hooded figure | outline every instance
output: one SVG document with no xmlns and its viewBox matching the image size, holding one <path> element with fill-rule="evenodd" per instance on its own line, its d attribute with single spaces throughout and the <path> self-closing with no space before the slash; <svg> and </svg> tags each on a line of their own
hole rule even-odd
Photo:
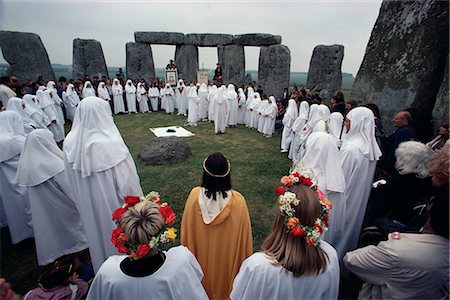
<svg viewBox="0 0 450 300">
<path fill-rule="evenodd" d="M 41 128 L 46 129 L 50 125 L 50 121 L 48 117 L 42 110 L 37 102 L 37 97 L 33 95 L 27 94 L 23 96 L 22 103 L 24 107 L 24 113 L 29 117 L 27 118 L 31 119 L 36 126 L 36 128 Z"/>
<path fill-rule="evenodd" d="M 215 118 L 214 113 L 215 113 L 214 104 L 215 99 L 215 95 L 217 91 L 217 86 L 215 85 L 213 85 L 210 90 L 208 96 L 208 118 L 209 122 L 214 122 Z"/>
<path fill-rule="evenodd" d="M 264 112 L 267 107 L 271 106 L 271 105 L 268 100 L 269 99 L 262 99 L 260 104 L 258 108 L 258 121 L 257 128 L 258 132 L 263 133 L 263 130 L 266 119 L 266 116 Z"/>
<path fill-rule="evenodd" d="M 79 210 L 82 223 L 85 229 L 94 270 L 97 271 L 103 262 L 111 255 L 115 254 L 116 250 L 110 240 L 111 232 L 116 226 L 111 217 L 116 208 L 123 205 L 124 196 L 129 195 L 141 196 L 142 192 L 138 175 L 133 159 L 118 130 L 109 111 L 109 104 L 97 97 L 89 97 L 82 100 L 78 107 L 72 127 L 64 143 L 65 163 L 65 168 L 68 180 L 71 184 L 72 191 Z"/>
<path fill-rule="evenodd" d="M 139 104 L 139 110 L 141 113 L 150 112 L 149 110 L 148 103 L 147 92 L 145 88 L 145 83 L 138 82 L 136 93 L 137 97 L 137 100 Z"/>
<path fill-rule="evenodd" d="M 237 124 L 237 115 L 238 105 L 237 94 L 235 90 L 235 88 L 233 84 L 229 84 L 227 90 L 227 97 L 229 102 L 230 112 L 229 110 L 228 120 L 227 122 L 228 126 L 236 126 Z"/>
<path fill-rule="evenodd" d="M 26 188 L 19 186 L 16 180 L 16 175 L 23 146 L 25 142 L 25 136 L 22 117 L 17 112 L 7 110 L 0 113 L 0 198 L 2 199 L 11 238 L 13 244 L 16 244 L 25 239 L 33 237 L 33 231 L 32 220 L 28 195 Z"/>
<path fill-rule="evenodd" d="M 175 93 L 173 89 L 169 83 L 167 83 L 165 87 L 161 92 L 161 100 L 164 105 L 166 113 L 174 114 L 175 104 L 175 97 L 174 95 Z"/>
<path fill-rule="evenodd" d="M 282 122 L 284 126 L 282 134 L 281 145 L 281 152 L 288 152 L 292 139 L 293 136 L 292 129 L 293 124 L 298 116 L 298 110 L 297 105 L 294 99 L 290 99 L 288 103 L 288 107 L 284 116 Z"/>
<path fill-rule="evenodd" d="M 64 155 L 55 142 L 52 133 L 45 129 L 38 129 L 28 134 L 22 152 L 17 173 L 17 181 L 19 185 L 26 188 L 29 195 L 38 263 L 42 266 L 46 265 L 65 255 L 78 252 L 88 247 L 84 231 L 81 225 L 79 213 L 74 201 L 73 195 L 66 177 L 64 167 Z"/>
<path fill-rule="evenodd" d="M 197 123 L 199 119 L 199 102 L 200 100 L 197 94 L 197 89 L 192 83 L 191 86 L 189 90 L 188 99 L 188 117 L 187 121 L 190 126 L 197 126 Z"/>
<path fill-rule="evenodd" d="M 278 110 L 275 97 L 274 96 L 270 96 L 268 101 L 269 105 L 261 112 L 264 116 L 265 121 L 263 126 L 262 133 L 267 137 L 271 137 L 272 135 L 275 131 L 275 123 Z"/>
<path fill-rule="evenodd" d="M 245 126 L 249 128 L 253 127 L 252 126 L 252 111 L 251 106 L 252 108 L 252 103 L 254 100 L 254 91 L 252 87 L 248 87 L 247 90 L 246 110 L 244 121 Z"/>
<path fill-rule="evenodd" d="M 328 127 L 328 120 L 330 115 L 330 111 L 328 107 L 326 105 L 322 104 L 319 105 L 318 114 L 319 120 L 313 128 L 312 132 L 329 132 Z"/>
<path fill-rule="evenodd" d="M 51 81 L 50 80 L 47 84 L 47 90 L 50 90 L 51 92 L 51 98 L 54 102 L 54 104 L 56 108 L 58 118 L 61 124 L 65 124 L 64 114 L 62 109 L 63 103 L 62 99 L 59 97 L 56 86 L 55 82 Z"/>
<path fill-rule="evenodd" d="M 85 81 L 84 86 L 82 92 L 82 97 L 83 99 L 87 97 L 96 96 L 95 89 L 93 87 L 91 82 L 89 81 Z"/>
<path fill-rule="evenodd" d="M 176 89 L 176 103 L 178 110 L 178 115 L 182 115 L 187 116 L 187 90 L 184 82 L 181 78 L 178 82 Z"/>
<path fill-rule="evenodd" d="M 255 92 L 253 97 L 254 99 L 251 103 L 251 113 L 252 111 L 251 118 L 251 128 L 257 129 L 258 128 L 259 116 L 260 116 L 259 112 L 259 108 L 261 104 L 262 101 L 258 92 Z"/>
<path fill-rule="evenodd" d="M 33 120 L 29 118 L 28 114 L 25 112 L 25 108 L 21 99 L 17 97 L 13 97 L 11 98 L 10 98 L 6 107 L 6 110 L 14 111 L 16 112 L 22 117 L 24 129 L 25 133 L 27 134 L 32 131 L 38 127 L 37 124 L 35 124 Z"/>
<path fill-rule="evenodd" d="M 148 92 L 148 96 L 150 100 L 151 106 L 153 111 L 158 111 L 158 100 L 160 96 L 160 92 L 158 88 L 156 87 L 154 83 L 153 82 L 152 87 L 149 88 Z"/>
<path fill-rule="evenodd" d="M 220 88 L 219 88 L 215 94 L 214 99 L 214 117 L 215 133 L 218 134 L 225 134 L 228 107 L 227 109 L 228 103 L 225 97 L 225 93 L 224 89 Z"/>
<path fill-rule="evenodd" d="M 302 158 L 305 152 L 305 144 L 309 136 L 313 131 L 313 129 L 317 123 L 321 120 L 321 115 L 319 112 L 319 105 L 313 103 L 310 107 L 308 120 L 304 126 L 303 127 L 300 134 L 298 143 L 297 148 L 294 153 L 294 161 L 300 161 Z"/>
<path fill-rule="evenodd" d="M 43 100 L 40 103 L 42 108 L 49 118 L 50 122 L 51 122 L 48 128 L 54 135 L 55 141 L 59 143 L 64 140 L 65 136 L 64 123 L 63 125 L 58 117 L 57 109 L 54 102 L 51 97 L 52 93 L 49 89 L 44 91 L 37 91 L 37 96 Z"/>
<path fill-rule="evenodd" d="M 115 78 L 114 77 L 112 88 L 114 107 L 114 114 L 123 113 L 125 112 L 123 96 L 123 88 L 121 84 L 120 83 L 119 79 Z"/>
<path fill-rule="evenodd" d="M 239 88 L 237 94 L 238 96 L 237 120 L 237 124 L 245 124 L 246 106 L 246 97 L 244 92 L 242 88 Z"/>
<path fill-rule="evenodd" d="M 136 107 L 136 88 L 131 80 L 129 78 L 126 83 L 125 88 L 128 112 L 129 113 L 133 112 L 135 113 L 137 112 Z"/>
<path fill-rule="evenodd" d="M 98 97 L 107 101 L 110 106 L 110 113 L 112 114 L 110 102 L 111 102 L 111 99 L 107 88 L 104 82 L 100 82 L 97 89 Z"/>
<path fill-rule="evenodd" d="M 340 148 L 342 143 L 341 142 L 343 138 L 345 130 L 344 131 L 344 127 L 343 120 L 344 120 L 343 115 L 339 112 L 334 112 L 330 114 L 328 122 L 328 129 L 329 133 L 335 140 L 337 147 Z"/>
<path fill-rule="evenodd" d="M 62 94 L 63 101 L 66 109 L 66 115 L 68 119 L 72 122 L 74 122 L 73 121 L 77 106 L 81 100 L 76 92 L 73 84 L 69 84 L 66 89 Z"/>
<path fill-rule="evenodd" d="M 208 92 L 207 87 L 205 83 L 202 83 L 198 91 L 199 103 L 199 119 L 203 120 L 201 121 L 206 121 L 208 117 Z"/>
<path fill-rule="evenodd" d="M 297 162 L 298 160 L 298 154 L 297 150 L 299 147 L 302 130 L 308 119 L 310 107 L 309 108 L 309 103 L 306 101 L 301 101 L 300 104 L 299 114 L 292 127 L 292 130 L 294 134 L 288 156 L 293 162 Z"/>
</svg>

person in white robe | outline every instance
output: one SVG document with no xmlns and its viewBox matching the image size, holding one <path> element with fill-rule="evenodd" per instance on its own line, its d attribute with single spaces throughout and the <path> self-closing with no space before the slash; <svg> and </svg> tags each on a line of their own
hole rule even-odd
<svg viewBox="0 0 450 300">
<path fill-rule="evenodd" d="M 128 113 L 132 113 L 131 112 L 135 113 L 137 112 L 136 107 L 136 88 L 133 83 L 132 80 L 128 79 L 125 85 L 125 89 L 127 105 L 127 109 Z"/>
<path fill-rule="evenodd" d="M 281 152 L 288 152 L 292 139 L 293 135 L 292 130 L 293 123 L 294 123 L 298 116 L 298 110 L 296 102 L 294 99 L 290 99 L 288 103 L 288 108 L 287 108 L 282 121 L 284 127 L 283 129 L 281 143 Z"/>
<path fill-rule="evenodd" d="M 191 86 L 189 90 L 188 98 L 188 113 L 187 124 L 190 126 L 196 127 L 199 119 L 199 105 L 200 99 L 197 94 L 197 89 L 192 83 Z"/>
<path fill-rule="evenodd" d="M 112 114 L 111 106 L 110 102 L 112 101 L 111 98 L 111 97 L 105 83 L 104 82 L 100 82 L 98 86 L 97 91 L 98 97 L 106 101 L 110 107 L 110 113 Z"/>
<path fill-rule="evenodd" d="M 38 104 L 37 102 L 37 98 L 35 95 L 25 94 L 22 99 L 22 103 L 24 106 L 24 112 L 33 122 L 37 127 L 35 128 L 41 128 L 46 129 L 50 125 L 50 121 L 48 117 L 42 110 Z"/>
<path fill-rule="evenodd" d="M 25 135 L 22 118 L 17 112 L 7 110 L 0 113 L 0 196 L 2 200 L 6 216 L 12 243 L 16 244 L 25 239 L 33 237 L 33 229 L 29 198 L 26 188 L 18 186 L 16 179 L 16 175 L 19 164 L 20 157 L 23 146 L 25 142 Z"/>
<path fill-rule="evenodd" d="M 36 129 L 27 136 L 20 159 L 17 174 L 17 181 L 19 185 L 26 188 L 29 195 L 38 263 L 41 266 L 47 265 L 62 256 L 78 252 L 88 248 L 87 241 L 80 220 L 79 213 L 74 201 L 70 186 L 65 174 L 63 153 L 54 141 L 53 134 L 47 129 Z"/>
<path fill-rule="evenodd" d="M 246 106 L 246 97 L 244 92 L 242 88 L 239 88 L 238 91 L 238 100 L 237 119 L 237 124 L 245 124 Z"/>
<path fill-rule="evenodd" d="M 319 120 L 313 128 L 312 133 L 315 132 L 329 132 L 328 127 L 328 119 L 330 114 L 330 110 L 329 109 L 326 105 L 322 104 L 320 104 L 317 113 L 318 118 L 319 116 Z"/>
<path fill-rule="evenodd" d="M 73 84 L 69 84 L 66 89 L 67 90 L 62 93 L 63 102 L 66 110 L 66 115 L 68 119 L 72 122 L 76 111 L 76 108 L 80 101 L 80 99 L 77 93 L 76 92 Z"/>
<path fill-rule="evenodd" d="M 276 102 L 276 100 L 274 96 L 270 96 L 268 101 L 270 105 L 266 107 L 262 113 L 264 116 L 265 120 L 262 132 L 266 137 L 270 138 L 275 131 L 275 127 L 276 117 L 278 112 L 278 108 Z"/>
<path fill-rule="evenodd" d="M 266 116 L 264 112 L 266 108 L 267 108 L 271 105 L 268 100 L 269 99 L 262 99 L 260 104 L 258 108 L 258 121 L 257 128 L 256 128 L 258 132 L 263 133 L 264 125 L 266 121 Z"/>
<path fill-rule="evenodd" d="M 344 198 L 346 210 L 345 229 L 345 233 L 336 243 L 335 247 L 345 254 L 347 251 L 355 249 L 357 245 L 361 228 L 365 214 L 368 200 L 371 190 L 377 160 L 381 157 L 381 152 L 375 137 L 375 126 L 374 115 L 372 111 L 365 107 L 356 107 L 347 114 L 345 121 L 347 132 L 340 151 L 340 159 L 346 183 L 346 188 L 344 192 Z"/>
<path fill-rule="evenodd" d="M 298 171 L 302 168 L 312 169 L 316 175 L 318 188 L 322 191 L 331 202 L 333 206 L 329 214 L 329 230 L 323 234 L 323 239 L 332 245 L 336 250 L 340 262 L 345 254 L 342 250 L 337 247 L 339 241 L 345 233 L 346 227 L 345 228 L 346 210 L 345 203 L 343 195 L 346 185 L 343 171 L 340 163 L 339 152 L 335 146 L 333 137 L 327 133 L 321 132 L 316 132 L 311 134 L 306 142 L 305 148 L 306 150 L 305 154 L 300 162 L 294 164 L 294 171 Z"/>
<path fill-rule="evenodd" d="M 37 128 L 37 124 L 31 119 L 29 117 L 26 113 L 25 111 L 25 107 L 22 102 L 22 99 L 21 99 L 17 97 L 14 97 L 10 98 L 6 107 L 6 110 L 14 111 L 16 112 L 22 117 L 25 134 L 27 134 Z"/>
<path fill-rule="evenodd" d="M 166 113 L 169 114 L 173 114 L 175 109 L 175 93 L 173 89 L 169 83 L 167 83 L 165 87 L 161 92 L 161 100 L 164 105 Z"/>
<path fill-rule="evenodd" d="M 83 99 L 88 97 L 95 96 L 96 96 L 95 89 L 93 87 L 91 82 L 89 81 L 85 81 L 82 91 L 82 95 L 81 93 Z"/>
<path fill-rule="evenodd" d="M 181 78 L 177 83 L 176 92 L 176 103 L 178 110 L 178 115 L 182 115 L 187 116 L 187 92 L 186 87 L 184 82 Z"/>
<path fill-rule="evenodd" d="M 43 99 L 40 103 L 42 108 L 49 118 L 50 122 L 50 126 L 48 128 L 54 135 L 55 141 L 58 143 L 64 140 L 65 134 L 64 124 L 62 124 L 59 118 L 56 106 L 50 95 L 52 92 L 48 90 L 43 91 L 37 91 L 36 93 L 39 99 Z"/>
<path fill-rule="evenodd" d="M 208 117 L 208 92 L 207 87 L 205 83 L 202 83 L 198 91 L 199 103 L 199 119 L 203 121 L 207 121 Z"/>
<path fill-rule="evenodd" d="M 210 90 L 208 94 L 208 121 L 210 122 L 214 122 L 215 119 L 214 116 L 215 111 L 214 106 L 215 96 L 217 92 L 217 86 L 215 85 L 213 85 Z"/>
<path fill-rule="evenodd" d="M 121 84 L 120 83 L 119 79 L 115 78 L 114 77 L 112 88 L 113 97 L 114 109 L 114 114 L 124 113 L 125 111 L 123 95 L 123 88 Z"/>
<path fill-rule="evenodd" d="M 54 101 L 57 113 L 58 118 L 61 124 L 65 125 L 65 120 L 63 111 L 62 106 L 63 106 L 63 102 L 61 98 L 59 97 L 55 82 L 51 81 L 49 81 L 46 86 L 47 90 L 51 91 L 50 96 L 53 101 Z"/>
<path fill-rule="evenodd" d="M 251 127 L 249 128 L 257 129 L 258 127 L 259 115 L 259 106 L 261 105 L 261 101 L 260 94 L 257 92 L 255 92 L 254 95 L 253 100 L 251 103 L 251 113 L 252 111 L 251 118 Z"/>
<path fill-rule="evenodd" d="M 148 101 L 147 92 L 145 88 L 145 83 L 141 83 L 140 81 L 137 85 L 136 94 L 137 100 L 139 104 L 139 112 L 143 113 L 147 112 L 150 113 L 150 111 L 148 105 Z"/>
<path fill-rule="evenodd" d="M 80 213 L 80 217 L 87 237 L 92 262 L 95 272 L 99 269 L 102 263 L 111 255 L 115 254 L 115 249 L 110 240 L 111 231 L 116 227 L 111 217 L 116 208 L 122 206 L 124 195 L 142 195 L 142 190 L 134 161 L 117 128 L 109 112 L 108 103 L 98 97 L 89 97 L 82 100 L 78 107 L 72 127 L 64 143 L 65 163 L 66 173 Z"/>
<path fill-rule="evenodd" d="M 310 107 L 308 120 L 301 130 L 300 135 L 298 141 L 297 149 L 295 149 L 293 159 L 293 161 L 297 161 L 296 162 L 301 160 L 305 152 L 305 144 L 309 136 L 313 131 L 313 129 L 318 122 L 320 121 L 319 106 L 318 104 L 312 104 Z"/>
<path fill-rule="evenodd" d="M 300 141 L 300 137 L 302 130 L 308 119 L 310 107 L 308 102 L 305 100 L 301 102 L 300 101 L 299 114 L 292 127 L 293 136 L 291 144 L 291 146 L 289 150 L 288 158 L 292 160 L 293 162 L 297 162 L 296 152 L 299 146 Z"/>
<path fill-rule="evenodd" d="M 160 96 L 161 96 L 160 93 L 159 89 L 157 88 L 155 83 L 152 83 L 152 86 L 149 88 L 148 93 L 148 98 L 150 99 L 151 107 L 153 111 L 158 111 L 158 104 Z"/>
<path fill-rule="evenodd" d="M 335 140 L 337 147 L 340 148 L 341 146 L 344 133 L 344 126 L 343 122 L 344 118 L 342 114 L 339 112 L 334 112 L 330 114 L 328 124 L 328 129 L 330 134 Z"/>
<path fill-rule="evenodd" d="M 229 84 L 227 88 L 227 96 L 229 103 L 230 111 L 228 117 L 227 125 L 231 127 L 232 126 L 236 126 L 237 124 L 237 115 L 238 105 L 237 94 L 235 90 L 235 88 L 233 84 Z"/>
<path fill-rule="evenodd" d="M 251 106 L 252 108 L 252 103 L 254 100 L 254 91 L 252 87 L 248 87 L 247 90 L 248 94 L 247 95 L 246 106 L 246 110 L 244 119 L 244 123 L 246 127 L 251 128 L 252 122 L 252 113 Z"/>
<path fill-rule="evenodd" d="M 223 134 L 225 133 L 226 125 L 227 122 L 226 113 L 228 110 L 227 106 L 229 104 L 225 97 L 225 93 L 224 89 L 220 88 L 216 91 L 214 98 L 214 121 L 215 133 L 218 134 Z"/>
</svg>

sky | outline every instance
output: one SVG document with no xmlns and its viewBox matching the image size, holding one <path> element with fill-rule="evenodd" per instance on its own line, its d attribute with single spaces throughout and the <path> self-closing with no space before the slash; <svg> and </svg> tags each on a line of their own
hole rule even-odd
<svg viewBox="0 0 450 300">
<path fill-rule="evenodd" d="M 126 66 L 125 44 L 134 41 L 134 31 L 159 31 L 189 33 L 220 33 L 229 34 L 266 33 L 282 36 L 282 45 L 287 45 L 291 52 L 291 72 L 307 72 L 314 46 L 340 44 L 345 47 L 342 71 L 356 75 L 362 61 L 371 32 L 377 18 L 382 0 L 335 0 L 247 1 L 124 1 L 38 1 L 10 0 L 0 2 L 0 30 L 32 32 L 40 36 L 49 56 L 51 63 L 72 64 L 72 47 L 74 38 L 95 39 L 101 42 L 107 66 Z M 174 55 L 175 46 L 161 45 L 152 45 L 155 67 L 164 67 Z M 217 61 L 217 49 L 210 47 L 200 47 L 199 52 L 199 67 L 214 68 Z M 259 47 L 245 47 L 246 70 L 258 70 Z M 0 53 L 0 63 L 6 62 Z"/>
</svg>

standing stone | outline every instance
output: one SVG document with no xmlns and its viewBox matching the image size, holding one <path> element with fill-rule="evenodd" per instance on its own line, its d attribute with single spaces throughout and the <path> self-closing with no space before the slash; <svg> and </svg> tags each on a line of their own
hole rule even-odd
<svg viewBox="0 0 450 300">
<path fill-rule="evenodd" d="M 444 73 L 444 78 L 442 81 L 441 86 L 439 90 L 436 98 L 436 102 L 432 114 L 435 128 L 437 128 L 441 125 L 443 121 L 448 120 L 449 116 L 449 101 L 450 97 L 449 86 L 449 60 L 447 56 L 446 67 Z"/>
<path fill-rule="evenodd" d="M 231 83 L 237 87 L 241 86 L 246 82 L 244 81 L 245 75 L 245 58 L 244 47 L 239 45 L 229 45 L 225 46 L 218 46 L 218 53 L 219 63 L 221 64 L 223 72 L 223 82 L 227 85 Z"/>
<path fill-rule="evenodd" d="M 321 91 L 320 96 L 329 101 L 336 91 L 340 90 L 342 85 L 342 73 L 341 68 L 344 55 L 344 47 L 341 45 L 333 45 L 329 46 L 319 45 L 314 48 L 310 63 L 307 80 L 307 86 L 312 89 L 316 90 L 320 89 Z"/>
<path fill-rule="evenodd" d="M 7 76 L 16 76 L 20 82 L 24 82 L 28 80 L 36 81 L 41 74 L 44 80 L 55 80 L 55 76 L 46 50 L 41 40 L 39 35 L 32 33 L 5 31 L 0 31 L 0 47 L 1 47 L 4 59 L 8 62 L 10 66 L 7 71 Z"/>
<path fill-rule="evenodd" d="M 83 79 L 87 76 L 92 79 L 95 76 L 101 79 L 103 75 L 104 76 L 109 77 L 108 74 L 105 60 L 101 44 L 97 40 L 91 39 L 74 39 L 73 44 L 73 62 L 72 79 Z"/>
<path fill-rule="evenodd" d="M 261 47 L 259 59 L 258 80 L 264 92 L 268 97 L 272 95 L 277 99 L 281 99 L 283 93 L 283 89 L 289 86 L 290 76 L 290 67 L 291 57 L 289 48 L 283 45 L 274 45 L 268 46 Z"/>
<path fill-rule="evenodd" d="M 197 80 L 197 72 L 199 68 L 199 63 L 198 47 L 193 45 L 177 45 L 175 53 L 175 62 L 177 66 L 179 74 L 179 77 L 188 83 Z"/>
<path fill-rule="evenodd" d="M 126 44 L 126 70 L 127 78 L 139 80 L 144 79 L 148 82 L 151 78 L 155 78 L 155 71 L 151 45 L 142 43 L 135 43 L 131 42 Z"/>
<path fill-rule="evenodd" d="M 378 104 L 388 134 L 393 128 L 390 121 L 396 112 L 410 107 L 417 112 L 415 116 L 416 120 L 429 121 L 435 104 L 437 94 L 443 78 L 449 51 L 449 6 L 447 1 L 429 0 L 431 1 L 383 1 L 367 47 L 364 58 L 355 80 L 351 97 L 364 103 L 372 102 Z"/>
</svg>

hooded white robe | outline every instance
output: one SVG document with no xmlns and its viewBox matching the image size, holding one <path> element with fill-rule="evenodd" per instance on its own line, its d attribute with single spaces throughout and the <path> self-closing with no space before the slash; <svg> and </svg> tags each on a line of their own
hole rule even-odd
<svg viewBox="0 0 450 300">
<path fill-rule="evenodd" d="M 81 225 L 79 213 L 74 201 L 72 193 L 64 171 L 64 155 L 55 142 L 52 133 L 45 129 L 37 129 L 29 134 L 25 142 L 20 159 L 17 175 L 17 180 L 19 185 L 27 188 L 30 201 L 38 263 L 42 266 L 47 265 L 62 256 L 78 252 L 88 247 L 84 231 Z"/>
<path fill-rule="evenodd" d="M 56 106 L 57 115 L 59 119 L 60 123 L 64 125 L 65 123 L 64 115 L 62 107 L 63 103 L 62 99 L 59 97 L 56 85 L 53 81 L 49 81 L 47 84 L 47 90 L 50 90 L 51 92 L 51 98 L 54 102 L 55 108 Z"/>
<path fill-rule="evenodd" d="M 22 99 L 21 99 L 17 97 L 14 97 L 10 98 L 6 107 L 6 110 L 18 112 L 17 113 L 22 117 L 25 134 L 27 134 L 37 128 L 38 126 L 33 120 L 29 118 L 28 114 L 26 114 L 25 110 L 22 103 Z"/>
<path fill-rule="evenodd" d="M 136 105 L 136 88 L 131 80 L 127 80 L 126 84 L 125 85 L 126 98 L 127 102 L 127 108 L 128 113 L 135 112 L 137 112 Z"/>
<path fill-rule="evenodd" d="M 326 105 L 322 104 L 320 104 L 318 110 L 318 115 L 320 119 L 313 128 L 312 133 L 317 132 L 329 132 L 328 127 L 328 119 L 330 114 L 330 110 L 329 109 Z"/>
<path fill-rule="evenodd" d="M 2 198 L 12 243 L 16 244 L 25 239 L 33 237 L 33 227 L 28 194 L 26 188 L 18 186 L 16 179 L 16 175 L 19 164 L 20 157 L 23 146 L 25 142 L 25 136 L 22 118 L 16 111 L 6 111 L 0 112 L 0 197 Z"/>
<path fill-rule="evenodd" d="M 145 89 L 145 88 L 142 83 L 138 83 L 136 91 L 137 99 L 137 100 L 139 104 L 139 110 L 141 113 L 150 112 L 149 110 L 148 103 L 147 92 Z"/>
<path fill-rule="evenodd" d="M 183 80 L 180 79 L 177 85 L 176 90 L 176 103 L 178 110 L 178 115 L 182 115 L 186 116 L 187 114 L 187 90 Z"/>
<path fill-rule="evenodd" d="M 123 205 L 123 197 L 127 195 L 141 196 L 142 192 L 138 175 L 133 159 L 118 130 L 108 110 L 108 103 L 98 97 L 89 97 L 80 102 L 72 128 L 65 141 L 64 146 L 66 175 L 71 186 L 80 213 L 80 217 L 86 234 L 94 270 L 97 271 L 103 262 L 111 255 L 115 254 L 116 250 L 110 240 L 112 231 L 116 226 L 111 216 L 115 210 Z"/>
<path fill-rule="evenodd" d="M 189 90 L 188 93 L 188 116 L 187 121 L 190 126 L 197 126 L 197 123 L 199 119 L 199 102 L 200 100 L 197 94 L 197 89 L 196 87 L 192 85 Z"/>
<path fill-rule="evenodd" d="M 265 100 L 262 100 L 258 108 L 258 115 L 259 115 L 257 127 L 258 132 L 263 133 L 264 125 L 266 120 L 266 116 L 264 112 L 266 108 L 268 108 L 270 105 L 268 99 L 263 99 Z"/>
<path fill-rule="evenodd" d="M 259 252 L 255 253 L 246 259 L 242 264 L 239 272 L 235 278 L 233 284 L 233 289 L 230 296 L 231 300 L 246 299 L 321 299 L 327 300 L 338 298 L 339 284 L 339 265 L 336 251 L 327 243 L 321 240 L 320 245 L 321 249 L 326 253 L 329 260 L 326 271 L 318 275 L 294 277 L 292 272 L 287 271 L 281 266 L 274 265 L 275 261 L 266 256 L 263 252 Z"/>
<path fill-rule="evenodd" d="M 125 112 L 124 102 L 123 95 L 123 88 L 118 79 L 116 77 L 113 81 L 112 90 L 113 96 L 114 110 L 114 114 L 123 113 Z"/>
<path fill-rule="evenodd" d="M 289 147 L 289 151 L 288 158 L 292 160 L 294 161 L 292 162 L 297 162 L 297 149 L 299 148 L 300 138 L 301 133 L 304 126 L 308 120 L 309 112 L 310 109 L 309 104 L 307 101 L 303 101 L 300 103 L 299 114 L 292 127 L 293 135 L 292 143 L 290 149 Z"/>
<path fill-rule="evenodd" d="M 237 119 L 237 124 L 245 124 L 246 106 L 246 98 L 242 88 L 239 88 L 238 91 L 238 100 Z"/>
<path fill-rule="evenodd" d="M 156 87 L 150 87 L 148 91 L 148 96 L 150 100 L 151 106 L 153 111 L 158 111 L 158 99 L 161 97 L 159 89 Z"/>
<path fill-rule="evenodd" d="M 206 120 L 208 117 L 208 92 L 207 87 L 205 83 L 202 83 L 198 91 L 198 96 L 200 100 L 199 103 L 199 119 L 204 120 Z"/>
<path fill-rule="evenodd" d="M 294 161 L 300 161 L 302 158 L 305 152 L 305 144 L 307 139 L 312 132 L 315 126 L 320 120 L 319 105 L 313 103 L 310 107 L 308 120 L 301 130 L 300 135 L 298 141 L 297 149 L 295 150 L 293 158 Z"/>
<path fill-rule="evenodd" d="M 263 112 L 265 120 L 264 125 L 262 131 L 263 134 L 269 137 L 275 132 L 275 125 L 276 117 L 278 112 L 278 108 L 276 103 L 276 99 L 272 96 L 270 96 L 269 99 L 271 101 L 270 105 L 265 108 Z"/>
<path fill-rule="evenodd" d="M 254 93 L 254 98 L 250 105 L 251 105 L 251 121 L 250 119 L 251 124 L 251 128 L 257 129 L 258 128 L 259 114 L 259 106 L 261 105 L 261 101 L 260 94 L 257 92 Z"/>
<path fill-rule="evenodd" d="M 80 101 L 80 99 L 77 93 L 76 92 L 73 84 L 69 84 L 66 89 L 67 90 L 62 93 L 62 96 L 64 104 L 66 110 L 66 114 L 67 118 L 72 122 L 76 111 L 76 108 Z"/>
<path fill-rule="evenodd" d="M 210 90 L 208 96 L 208 118 L 209 122 L 214 122 L 215 118 L 214 114 L 215 112 L 214 104 L 215 99 L 215 95 L 217 91 L 217 86 L 215 85 L 213 85 Z"/>
<path fill-rule="evenodd" d="M 252 126 L 252 111 L 251 109 L 252 103 L 254 100 L 254 91 L 252 87 L 248 87 L 247 90 L 246 110 L 245 118 L 244 119 L 244 123 L 246 127 L 251 128 Z"/>
<path fill-rule="evenodd" d="M 340 150 L 340 159 L 346 183 L 346 188 L 344 192 L 345 205 L 346 209 L 345 230 L 345 234 L 336 243 L 335 247 L 339 253 L 344 254 L 349 251 L 355 249 L 357 245 L 362 224 L 365 214 L 368 199 L 370 194 L 376 163 L 381 155 L 381 152 L 375 138 L 375 125 L 373 112 L 369 109 L 365 107 L 356 107 L 347 114 L 347 117 L 350 121 L 350 128 L 344 139 L 342 147 Z"/>
<path fill-rule="evenodd" d="M 227 96 L 229 103 L 230 110 L 229 112 L 227 124 L 229 126 L 233 126 L 237 125 L 237 115 L 238 105 L 237 94 L 235 90 L 235 88 L 233 84 L 229 84 L 227 90 Z"/>
<path fill-rule="evenodd" d="M 282 122 L 284 126 L 282 134 L 281 144 L 281 148 L 283 152 L 287 152 L 289 149 L 293 135 L 292 130 L 292 126 L 294 122 L 298 116 L 298 110 L 297 105 L 295 100 L 291 99 L 290 99 L 288 103 L 288 107 L 283 118 Z"/>
<path fill-rule="evenodd" d="M 165 253 L 166 258 L 163 264 L 157 271 L 150 275 L 141 277 L 132 277 L 124 274 L 120 268 L 120 263 L 128 256 L 124 255 L 115 255 L 110 257 L 100 268 L 93 281 L 86 300 L 112 299 L 209 299 L 201 283 L 203 277 L 203 273 L 201 267 L 192 253 L 185 246 L 178 246 L 170 249 Z"/>
<path fill-rule="evenodd" d="M 97 89 L 98 97 L 108 102 L 109 105 L 111 100 L 111 99 L 107 88 L 104 82 L 100 82 Z M 110 107 L 110 112 L 112 116 L 111 106 Z"/>
<path fill-rule="evenodd" d="M 82 89 L 82 94 L 81 94 L 83 99 L 88 97 L 95 96 L 96 96 L 95 89 L 93 87 L 91 82 L 90 81 L 86 81 L 84 84 L 83 91 Z"/>
<path fill-rule="evenodd" d="M 345 130 L 344 129 L 343 119 L 344 121 L 343 115 L 339 112 L 334 112 L 330 114 L 329 119 L 328 126 L 329 132 L 335 140 L 337 147 L 340 148 L 341 146 L 341 142 L 343 138 Z M 342 132 L 342 137 L 341 135 Z"/>
<path fill-rule="evenodd" d="M 42 101 L 40 103 L 42 108 L 49 118 L 51 122 L 50 126 L 47 127 L 53 134 L 56 142 L 60 142 L 64 140 L 65 134 L 64 124 L 62 124 L 59 118 L 56 106 L 50 95 L 51 91 L 47 90 L 43 91 L 37 91 L 38 98 L 42 98 Z"/>
<path fill-rule="evenodd" d="M 165 108 L 166 113 L 174 114 L 175 104 L 175 93 L 173 89 L 169 83 L 167 83 L 165 87 L 161 92 L 161 96 L 162 106 L 166 107 Z"/>
<path fill-rule="evenodd" d="M 216 134 L 221 133 L 225 133 L 226 126 L 227 122 L 226 113 L 228 109 L 227 107 L 229 103 L 228 102 L 225 97 L 224 94 L 225 93 L 223 89 L 219 88 L 215 94 L 214 99 L 214 115 L 215 119 L 214 122 L 215 128 L 215 132 Z"/>
<path fill-rule="evenodd" d="M 50 121 L 48 117 L 37 104 L 37 97 L 33 95 L 27 94 L 23 96 L 22 103 L 25 107 L 24 109 L 24 113 L 28 116 L 28 118 L 32 120 L 34 125 L 36 125 L 36 128 L 40 128 L 47 129 L 47 127 L 50 123 Z"/>
</svg>

